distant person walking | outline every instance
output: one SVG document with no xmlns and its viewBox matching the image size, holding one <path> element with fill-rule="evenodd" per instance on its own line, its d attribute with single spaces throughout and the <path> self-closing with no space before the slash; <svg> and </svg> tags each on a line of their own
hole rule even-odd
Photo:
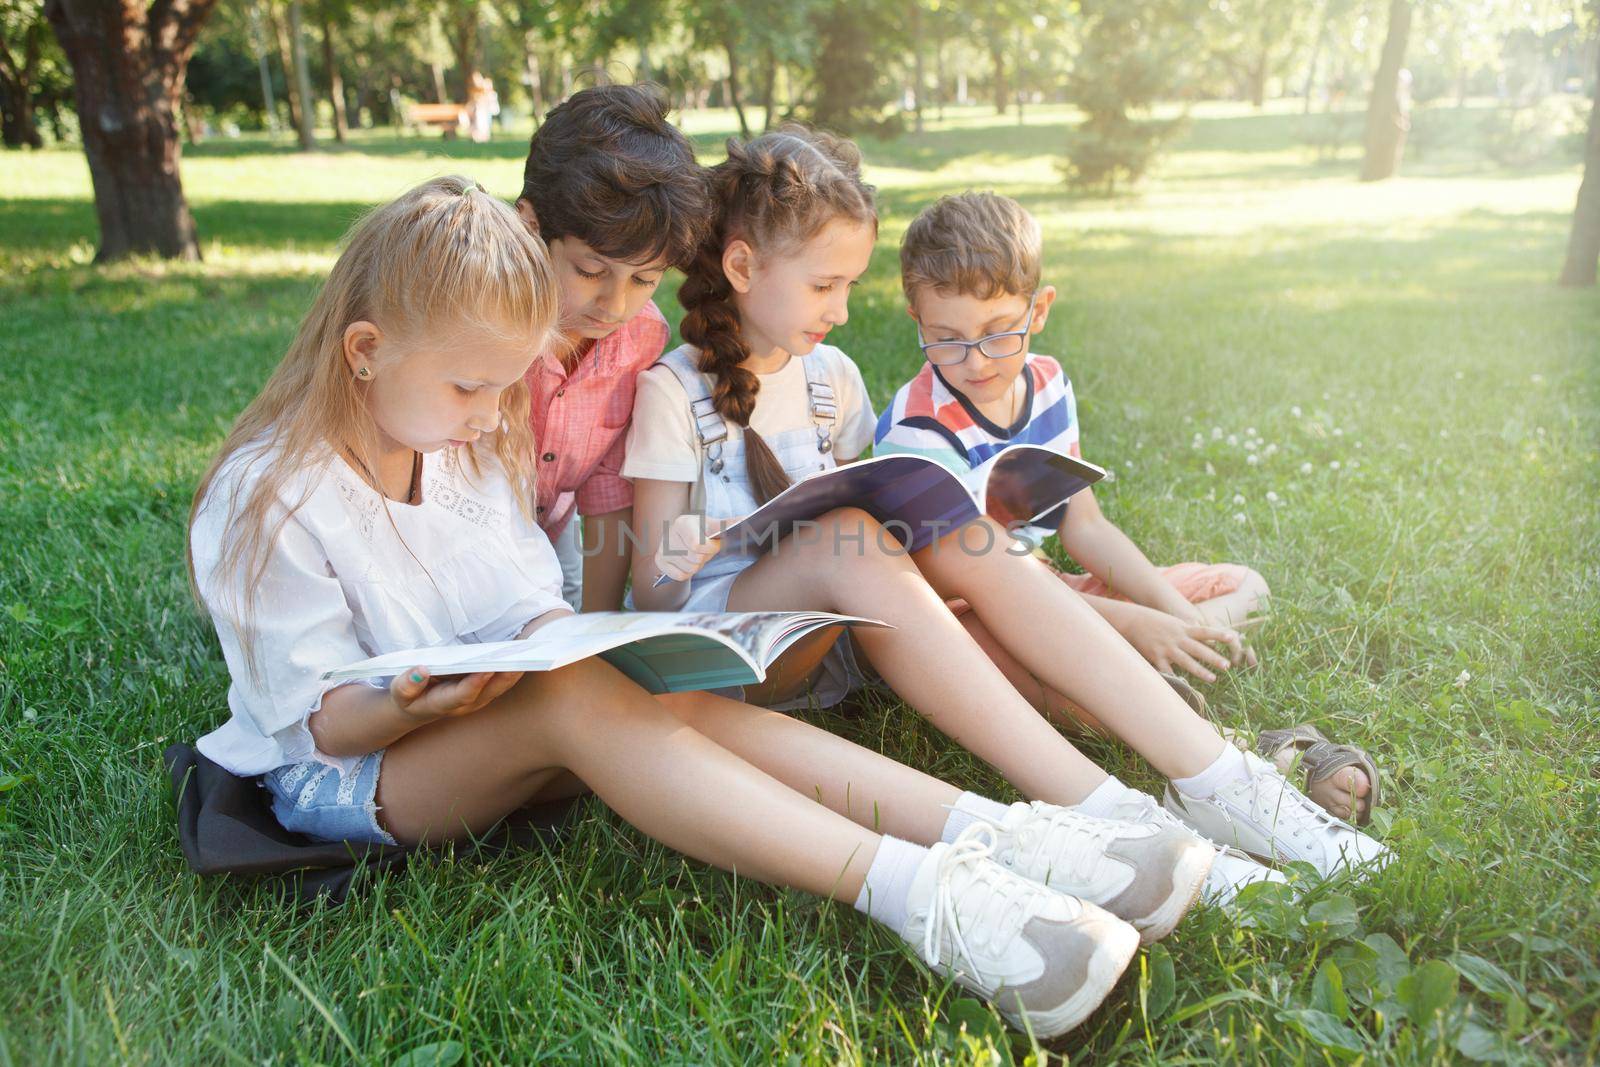
<svg viewBox="0 0 1600 1067">
<path fill-rule="evenodd" d="M 478 144 L 490 141 L 492 120 L 500 111 L 498 96 L 491 79 L 475 71 L 470 80 L 467 105 L 468 119 L 471 139 Z"/>
</svg>

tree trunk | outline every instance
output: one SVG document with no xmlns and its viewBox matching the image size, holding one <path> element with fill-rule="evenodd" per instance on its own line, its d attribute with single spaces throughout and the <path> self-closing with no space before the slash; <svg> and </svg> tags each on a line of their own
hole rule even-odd
<svg viewBox="0 0 1600 1067">
<path fill-rule="evenodd" d="M 996 114 L 1004 115 L 1008 109 L 1009 92 L 1005 74 L 1005 39 L 997 33 L 992 33 L 987 40 L 993 66 L 993 97 Z"/>
<path fill-rule="evenodd" d="M 463 90 L 462 101 L 474 99 L 473 87 L 474 77 L 478 72 L 478 51 L 479 9 L 477 0 L 457 0 L 451 44 L 457 63 Z"/>
<path fill-rule="evenodd" d="M 316 147 L 314 132 L 315 104 L 311 89 L 304 38 L 301 0 L 289 0 L 289 24 L 290 44 L 293 61 L 293 79 L 300 102 L 297 130 L 300 148 L 308 152 Z"/>
<path fill-rule="evenodd" d="M 6 147 L 15 148 L 25 146 L 37 149 L 42 147 L 42 140 L 35 121 L 33 94 L 41 52 L 48 26 L 41 14 L 35 15 L 22 35 L 23 53 L 20 60 L 11 54 L 4 41 L 0 39 L 0 138 Z"/>
<path fill-rule="evenodd" d="M 770 43 L 765 48 L 764 59 L 765 63 L 763 73 L 762 99 L 764 108 L 763 132 L 771 130 L 777 123 L 776 118 L 778 111 L 776 99 L 776 87 L 778 64 L 774 49 Z"/>
<path fill-rule="evenodd" d="M 1313 93 L 1316 83 L 1316 77 L 1328 29 L 1331 6 L 1331 0 L 1325 0 L 1322 7 L 1322 13 L 1317 34 L 1315 38 L 1308 66 L 1303 96 L 1303 105 L 1302 116 L 1311 115 Z"/>
<path fill-rule="evenodd" d="M 337 59 L 335 48 L 334 31 L 331 19 L 324 15 L 322 23 L 322 38 L 324 62 L 328 77 L 330 98 L 332 106 L 335 138 L 338 143 L 342 144 L 346 143 L 348 131 L 344 85 Z"/>
<path fill-rule="evenodd" d="M 727 84 L 729 100 L 737 115 L 742 138 L 748 140 L 751 136 L 746 114 L 742 105 L 739 94 L 737 47 L 733 41 L 726 39 L 724 43 L 728 64 Z"/>
<path fill-rule="evenodd" d="M 533 121 L 536 128 L 540 125 L 545 111 L 541 68 L 537 50 L 532 41 L 531 34 L 524 32 L 521 36 L 524 55 L 525 78 L 528 84 Z"/>
<path fill-rule="evenodd" d="M 913 83 L 912 98 L 914 113 L 914 132 L 921 134 L 924 130 L 923 91 L 924 87 L 924 50 L 922 9 L 920 0 L 909 0 L 909 15 L 911 30 L 911 44 L 913 61 L 912 68 Z"/>
<path fill-rule="evenodd" d="M 200 254 L 194 221 L 184 197 L 179 174 L 180 147 L 175 114 L 197 34 L 214 6 L 215 0 L 174 0 L 150 8 L 141 0 L 48 0 L 45 12 L 73 70 L 74 89 L 86 157 L 90 169 L 101 241 L 95 261 L 104 262 L 137 253 L 153 253 L 168 258 L 199 260 Z"/>
<path fill-rule="evenodd" d="M 1019 24 L 1016 40 L 1016 54 L 1014 64 L 1014 73 L 1017 114 L 1017 124 L 1022 127 L 1025 123 L 1025 98 L 1026 90 L 1025 73 L 1027 69 L 1027 64 L 1025 60 L 1025 45 L 1026 35 Z"/>
<path fill-rule="evenodd" d="M 42 138 L 38 130 L 34 114 L 31 90 L 27 85 L 17 85 L 0 77 L 0 141 L 6 148 L 20 148 L 24 146 L 37 149 L 42 147 Z"/>
<path fill-rule="evenodd" d="M 301 98 L 294 75 L 293 51 L 285 22 L 278 12 L 275 0 L 267 0 L 266 7 L 278 53 L 279 62 L 285 78 L 285 99 L 289 110 L 290 126 L 298 130 L 301 124 Z"/>
<path fill-rule="evenodd" d="M 1560 279 L 1561 284 L 1571 286 L 1592 286 L 1596 284 L 1597 263 L 1600 259 L 1600 78 L 1597 78 L 1594 103 L 1591 109 L 1586 147 L 1585 169 L 1576 204 L 1565 264 Z"/>
<path fill-rule="evenodd" d="M 1361 181 L 1383 180 L 1393 176 L 1399 169 L 1409 118 L 1403 111 L 1399 95 L 1399 78 L 1407 46 L 1412 12 L 1410 0 L 1391 0 L 1387 35 L 1369 101 L 1365 131 L 1365 156 L 1360 176 Z"/>
<path fill-rule="evenodd" d="M 250 8 L 250 38 L 257 60 L 267 126 L 270 132 L 277 133 L 278 121 L 267 56 L 267 50 L 258 7 L 253 3 Z"/>
</svg>

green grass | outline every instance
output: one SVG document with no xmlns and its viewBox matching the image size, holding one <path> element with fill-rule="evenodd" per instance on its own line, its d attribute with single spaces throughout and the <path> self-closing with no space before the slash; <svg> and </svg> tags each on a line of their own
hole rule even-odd
<svg viewBox="0 0 1600 1067">
<path fill-rule="evenodd" d="M 1379 826 L 1399 861 L 1376 883 L 1320 891 L 1303 907 L 1259 907 L 1244 924 L 1204 911 L 1135 967 L 1105 1008 L 1051 1053 L 1100 1062 L 1456 1061 L 1466 1054 L 1579 1064 L 1600 1057 L 1600 722 L 1600 296 L 1553 286 L 1579 174 L 1565 162 L 1511 174 L 1478 159 L 1469 111 L 1394 183 L 1358 186 L 1352 160 L 1316 164 L 1295 139 L 1296 115 L 1208 106 L 1139 197 L 1112 202 L 1068 198 L 1052 168 L 1066 113 L 1036 108 L 1024 129 L 971 110 L 892 144 L 864 146 L 884 202 L 883 246 L 840 334 L 881 405 L 917 361 L 896 289 L 894 244 L 918 206 L 942 192 L 988 185 L 1021 197 L 1045 223 L 1049 279 L 1062 293 L 1039 349 L 1062 357 L 1078 388 L 1087 455 L 1116 470 L 1104 505 L 1157 559 L 1243 559 L 1267 575 L 1277 594 L 1274 618 L 1257 639 L 1264 665 L 1212 686 L 1212 701 L 1252 729 L 1310 720 L 1375 752 L 1389 775 Z M 476 146 L 363 134 L 352 147 L 306 158 L 259 139 L 187 150 L 182 171 L 206 247 L 205 264 L 90 267 L 95 226 L 84 160 L 70 150 L 0 157 L 0 491 L 0 891 L 0 1062 L 387 1062 L 415 1048 L 456 1041 L 471 1061 L 994 1062 L 1031 1051 L 847 909 L 735 879 L 668 853 L 595 806 L 555 854 L 425 858 L 340 909 L 292 910 L 250 883 L 196 880 L 180 859 L 158 753 L 169 740 L 195 738 L 225 715 L 225 667 L 184 586 L 181 540 L 192 487 L 223 431 L 274 364 L 352 217 L 424 176 L 463 169 L 506 197 L 519 188 L 521 140 Z M 872 706 L 825 720 L 843 733 L 971 788 L 1004 788 L 899 706 Z M 1154 775 L 1120 747 L 1095 743 L 1090 753 L 1132 782 L 1153 787 Z M 713 152 L 727 116 L 695 116 L 691 131 Z"/>
</svg>

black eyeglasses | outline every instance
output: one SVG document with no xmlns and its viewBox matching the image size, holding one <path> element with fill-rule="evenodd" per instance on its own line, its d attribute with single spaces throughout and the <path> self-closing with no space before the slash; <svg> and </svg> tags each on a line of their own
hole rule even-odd
<svg viewBox="0 0 1600 1067">
<path fill-rule="evenodd" d="M 989 335 L 974 341 L 941 341 L 926 343 L 923 338 L 921 323 L 916 324 L 919 346 L 930 363 L 937 366 L 955 366 L 965 361 L 971 349 L 975 348 L 984 356 L 991 359 L 1002 359 L 1015 356 L 1024 351 L 1027 337 L 1030 332 L 1032 315 L 1037 294 L 1037 290 L 1029 296 L 1028 307 L 1021 320 L 1021 328 Z"/>
</svg>

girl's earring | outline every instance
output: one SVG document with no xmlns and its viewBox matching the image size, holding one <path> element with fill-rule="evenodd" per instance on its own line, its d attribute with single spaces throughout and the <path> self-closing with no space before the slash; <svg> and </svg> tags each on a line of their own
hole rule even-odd
<svg viewBox="0 0 1600 1067">
<path fill-rule="evenodd" d="M 363 365 L 356 372 L 356 376 L 362 380 L 368 380 L 372 377 L 372 373 L 370 367 Z"/>
</svg>

